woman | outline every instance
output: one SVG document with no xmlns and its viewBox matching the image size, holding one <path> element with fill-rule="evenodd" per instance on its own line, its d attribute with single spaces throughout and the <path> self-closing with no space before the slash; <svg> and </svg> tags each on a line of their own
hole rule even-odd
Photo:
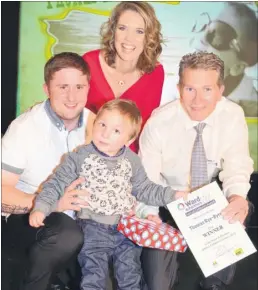
<svg viewBox="0 0 258 290">
<path fill-rule="evenodd" d="M 88 52 L 83 55 L 83 57 L 90 67 L 91 74 L 90 89 L 86 106 L 95 114 L 104 103 L 115 98 L 120 98 L 129 99 L 135 102 L 140 110 L 143 118 L 143 126 L 152 113 L 152 111 L 160 105 L 161 96 L 164 79 L 164 70 L 162 65 L 157 60 L 162 51 L 162 42 L 161 25 L 157 19 L 153 8 L 147 2 L 122 2 L 113 9 L 110 19 L 101 27 L 102 45 L 102 49 Z M 138 139 L 130 146 L 133 151 L 138 152 Z"/>
</svg>

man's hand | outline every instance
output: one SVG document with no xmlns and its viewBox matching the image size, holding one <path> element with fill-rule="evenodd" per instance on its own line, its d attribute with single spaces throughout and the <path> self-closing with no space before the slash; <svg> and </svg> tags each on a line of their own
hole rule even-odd
<svg viewBox="0 0 258 290">
<path fill-rule="evenodd" d="M 37 228 L 41 226 L 44 226 L 44 223 L 43 222 L 45 218 L 45 214 L 39 211 L 35 211 L 31 213 L 29 217 L 29 224 L 33 227 Z"/>
<path fill-rule="evenodd" d="M 148 214 L 150 215 L 147 215 L 146 219 L 150 221 L 152 221 L 158 224 L 161 224 L 162 222 L 162 221 L 158 215 Z"/>
<path fill-rule="evenodd" d="M 67 187 L 63 195 L 58 202 L 56 210 L 58 212 L 62 212 L 66 210 L 69 210 L 80 211 L 83 207 L 88 205 L 88 203 L 78 196 L 85 197 L 89 196 L 89 192 L 86 190 L 79 190 L 75 188 L 81 183 L 85 182 L 85 178 L 78 178 L 78 179 L 71 183 L 71 185 Z"/>
<path fill-rule="evenodd" d="M 237 195 L 233 195 L 228 198 L 229 203 L 228 205 L 221 213 L 224 218 L 225 219 L 229 221 L 229 223 L 233 223 L 237 221 L 238 221 L 242 224 L 243 224 L 247 216 L 249 207 L 248 208 L 248 203 L 246 199 L 241 196 Z"/>
</svg>

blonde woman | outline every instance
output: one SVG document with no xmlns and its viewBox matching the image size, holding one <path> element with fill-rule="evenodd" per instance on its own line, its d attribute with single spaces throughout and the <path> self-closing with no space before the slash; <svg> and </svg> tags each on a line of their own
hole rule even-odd
<svg viewBox="0 0 258 290">
<path fill-rule="evenodd" d="M 102 49 L 91 51 L 84 54 L 83 58 L 89 65 L 91 73 L 90 88 L 86 107 L 96 114 L 103 104 L 110 100 L 117 98 L 128 99 L 134 101 L 140 110 L 143 120 L 142 128 L 150 116 L 153 110 L 160 105 L 161 96 L 164 79 L 164 70 L 162 65 L 158 62 L 158 58 L 162 51 L 162 41 L 161 26 L 156 17 L 155 12 L 152 6 L 145 2 L 122 2 L 114 8 L 108 21 L 102 25 L 101 30 L 102 42 Z M 130 146 L 133 151 L 138 152 L 138 139 Z"/>
</svg>

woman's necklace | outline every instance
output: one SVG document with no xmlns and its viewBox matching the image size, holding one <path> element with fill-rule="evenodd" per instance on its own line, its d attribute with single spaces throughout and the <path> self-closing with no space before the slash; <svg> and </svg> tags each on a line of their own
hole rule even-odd
<svg viewBox="0 0 258 290">
<path fill-rule="evenodd" d="M 140 80 L 139 79 L 141 76 L 142 75 L 141 72 L 137 71 L 134 72 L 126 73 L 123 75 L 123 79 L 117 80 L 118 85 L 121 87 L 124 87 L 122 86 L 126 85 L 126 76 L 128 76 L 128 78 L 132 78 L 132 76 L 136 73 L 137 73 L 136 80 Z"/>
<path fill-rule="evenodd" d="M 120 80 L 119 82 L 118 80 L 118 84 L 122 87 L 125 85 L 125 81 L 124 80 Z"/>
</svg>

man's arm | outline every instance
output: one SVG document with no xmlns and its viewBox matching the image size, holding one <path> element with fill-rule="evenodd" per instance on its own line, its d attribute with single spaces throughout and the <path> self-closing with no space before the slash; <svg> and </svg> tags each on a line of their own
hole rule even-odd
<svg viewBox="0 0 258 290">
<path fill-rule="evenodd" d="M 33 136 L 33 127 L 28 126 L 31 124 L 30 114 L 29 112 L 20 116 L 11 123 L 2 139 L 2 203 L 1 207 L 3 213 L 12 214 L 20 214 L 30 212 L 34 204 L 36 193 L 30 194 L 17 189 L 16 186 L 22 173 L 26 168 L 28 160 L 33 157 L 28 149 L 28 143 L 34 141 L 23 136 Z M 74 188 L 83 181 L 79 180 L 72 183 L 66 190 L 64 195 L 60 200 L 57 205 L 56 211 L 62 212 L 69 209 L 72 210 L 80 210 L 80 207 L 73 204 L 88 205 L 82 200 L 75 196 L 78 195 L 86 195 L 86 192 L 82 191 L 79 192 Z"/>
<path fill-rule="evenodd" d="M 248 133 L 248 129 L 242 109 L 240 111 L 236 111 L 232 119 L 230 129 L 229 127 L 228 133 L 229 135 L 228 144 L 225 144 L 226 148 L 223 153 L 222 158 L 223 159 L 222 166 L 222 170 L 219 175 L 219 179 L 221 180 L 223 187 L 223 191 L 228 199 L 231 195 L 238 195 L 246 198 L 247 195 L 250 188 L 250 176 L 253 171 L 253 161 L 250 156 L 249 150 Z"/>
<path fill-rule="evenodd" d="M 30 211 L 33 205 L 34 197 L 35 199 L 35 194 L 28 194 L 19 190 L 15 188 L 19 179 L 20 175 L 9 172 L 5 170 L 2 170 L 2 211 L 3 213 L 16 214 L 21 214 L 26 213 Z"/>
<path fill-rule="evenodd" d="M 1 207 L 2 213 L 11 214 L 24 214 L 30 212 L 34 204 L 36 194 L 29 194 L 15 188 L 16 185 L 19 179 L 20 175 L 9 172 L 5 170 L 2 170 L 2 202 Z M 85 181 L 81 178 L 74 181 L 71 185 L 67 187 L 64 194 L 58 203 L 55 210 L 58 212 L 62 212 L 66 210 L 73 210 L 77 211 L 82 210 L 80 206 L 75 204 L 79 204 L 86 207 L 87 203 L 77 196 L 79 195 L 82 196 L 87 195 L 87 191 L 83 190 L 76 190 L 76 187 L 81 183 Z"/>
<path fill-rule="evenodd" d="M 73 182 L 79 178 L 78 171 L 78 165 L 77 163 L 79 159 L 77 152 L 72 152 L 67 154 L 63 162 L 57 167 L 55 171 L 48 180 L 43 183 L 42 189 L 37 195 L 34 206 L 33 211 L 42 211 L 45 215 L 49 215 L 57 203 L 64 194 L 67 187 Z"/>
<path fill-rule="evenodd" d="M 231 222 L 239 221 L 243 224 L 248 213 L 248 202 L 246 199 L 250 186 L 250 176 L 253 171 L 253 161 L 250 157 L 249 151 L 248 134 L 248 130 L 243 111 L 241 111 L 235 113 L 235 120 L 232 120 L 232 125 L 229 136 L 230 136 L 230 143 L 223 155 L 223 159 L 222 170 L 219 177 L 222 182 L 224 192 L 230 204 L 222 211 L 222 215 Z"/>
</svg>

